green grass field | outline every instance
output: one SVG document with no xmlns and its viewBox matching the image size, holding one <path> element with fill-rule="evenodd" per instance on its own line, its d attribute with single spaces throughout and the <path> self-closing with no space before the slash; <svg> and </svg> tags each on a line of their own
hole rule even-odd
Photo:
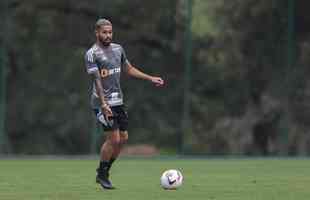
<svg viewBox="0 0 310 200">
<path fill-rule="evenodd" d="M 310 160 L 306 159 L 211 159 L 163 159 L 121 158 L 112 169 L 112 181 L 118 189 L 111 191 L 102 190 L 95 182 L 95 169 L 97 165 L 97 160 L 93 159 L 4 159 L 0 160 L 0 200 L 101 200 L 105 199 L 112 200 L 171 200 L 175 199 L 180 200 L 274 200 L 310 200 Z M 175 191 L 167 191 L 160 188 L 159 179 L 162 172 L 169 168 L 176 168 L 182 170 L 184 177 L 184 182 L 182 187 Z"/>
</svg>

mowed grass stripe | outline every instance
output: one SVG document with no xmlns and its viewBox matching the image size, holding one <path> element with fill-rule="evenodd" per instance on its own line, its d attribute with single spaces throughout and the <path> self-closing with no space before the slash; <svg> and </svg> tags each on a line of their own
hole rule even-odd
<svg viewBox="0 0 310 200">
<path fill-rule="evenodd" d="M 113 167 L 111 177 L 114 184 L 118 189 L 113 191 L 103 191 L 95 182 L 95 170 L 97 166 L 97 160 L 59 159 L 49 159 L 45 160 L 35 159 L 4 159 L 0 160 L 0 200 L 60 200 L 97 199 L 122 200 L 169 199 L 186 200 L 191 199 L 234 200 L 264 200 L 268 199 L 283 200 L 306 200 L 310 199 L 310 160 L 306 159 L 131 159 L 121 158 Z M 160 188 L 159 181 L 160 176 L 163 171 L 172 168 L 180 169 L 184 176 L 184 185 L 176 191 L 167 191 Z"/>
</svg>

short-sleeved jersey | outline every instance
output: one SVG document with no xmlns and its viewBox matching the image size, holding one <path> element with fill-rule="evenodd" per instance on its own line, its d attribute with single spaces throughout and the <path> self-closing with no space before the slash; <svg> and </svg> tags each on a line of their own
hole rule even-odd
<svg viewBox="0 0 310 200">
<path fill-rule="evenodd" d="M 112 43 L 106 47 L 102 47 L 97 44 L 95 44 L 86 52 L 85 57 L 85 61 L 87 73 L 91 74 L 98 71 L 101 77 L 101 81 L 104 91 L 105 99 L 110 106 L 117 106 L 123 104 L 123 95 L 120 84 L 120 74 L 122 70 L 126 67 L 129 62 L 126 57 L 125 53 L 123 49 L 119 44 Z M 96 90 L 95 83 L 92 84 L 91 101 L 91 106 L 94 108 L 100 108 L 100 100 Z"/>
</svg>

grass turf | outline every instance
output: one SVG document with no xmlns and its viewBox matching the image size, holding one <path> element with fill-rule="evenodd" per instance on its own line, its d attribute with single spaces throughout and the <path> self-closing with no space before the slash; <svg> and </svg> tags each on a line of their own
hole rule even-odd
<svg viewBox="0 0 310 200">
<path fill-rule="evenodd" d="M 114 164 L 112 171 L 112 181 L 118 189 L 112 191 L 102 190 L 95 182 L 95 169 L 97 165 L 97 160 L 83 159 L 84 160 L 72 159 L 0 159 L 0 200 L 89 200 L 105 199 L 114 200 L 166 200 L 187 200 L 191 199 L 198 200 L 292 200 L 310 200 L 310 160 L 306 159 L 157 159 L 134 159 L 122 158 Z M 167 191 L 160 188 L 159 179 L 162 172 L 170 168 L 176 168 L 181 170 L 184 176 L 184 185 L 176 191 Z"/>
</svg>

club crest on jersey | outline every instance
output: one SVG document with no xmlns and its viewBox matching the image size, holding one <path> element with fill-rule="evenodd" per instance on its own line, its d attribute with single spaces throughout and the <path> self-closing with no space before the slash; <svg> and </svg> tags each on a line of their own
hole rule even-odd
<svg viewBox="0 0 310 200">
<path fill-rule="evenodd" d="M 100 70 L 100 74 L 102 78 L 106 78 L 108 76 L 112 75 L 116 73 L 120 73 L 121 72 L 121 68 L 119 66 L 118 68 L 108 69 L 102 69 Z"/>
</svg>

